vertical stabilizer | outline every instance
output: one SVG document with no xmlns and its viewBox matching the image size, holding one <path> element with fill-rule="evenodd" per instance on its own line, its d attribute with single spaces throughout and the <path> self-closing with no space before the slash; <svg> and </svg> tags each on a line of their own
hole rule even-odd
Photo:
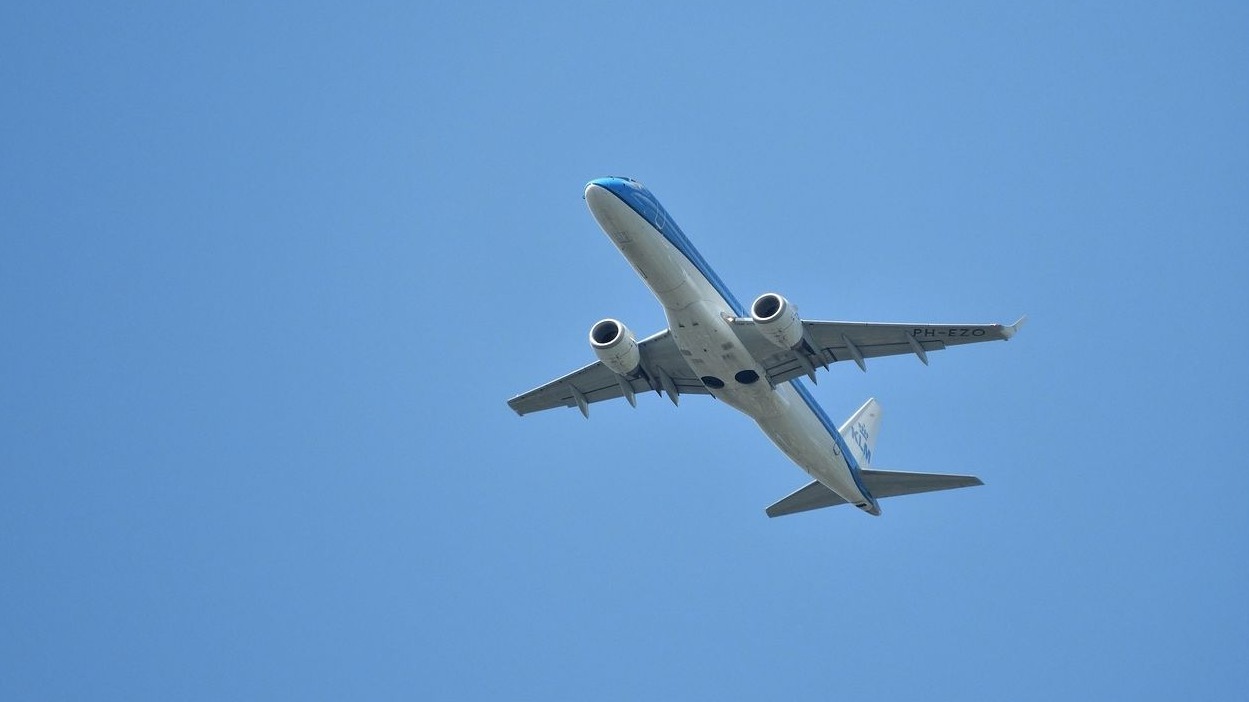
<svg viewBox="0 0 1249 702">
<path fill-rule="evenodd" d="M 839 430 L 846 444 L 861 468 L 867 468 L 871 465 L 882 416 L 882 409 L 874 398 L 870 398 L 843 424 Z"/>
</svg>

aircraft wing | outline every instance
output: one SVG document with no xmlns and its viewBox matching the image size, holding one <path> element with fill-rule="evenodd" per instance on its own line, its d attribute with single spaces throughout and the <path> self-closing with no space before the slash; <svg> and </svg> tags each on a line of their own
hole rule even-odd
<svg viewBox="0 0 1249 702">
<path fill-rule="evenodd" d="M 686 363 L 668 329 L 641 340 L 638 344 L 641 360 L 639 370 L 630 377 L 621 376 L 597 361 L 539 387 L 516 396 L 508 401 L 509 406 L 520 415 L 557 407 L 579 407 L 588 417 L 588 404 L 625 396 L 633 404 L 633 394 L 651 390 L 667 392 L 674 403 L 680 394 L 709 394 L 707 389 Z"/>
<path fill-rule="evenodd" d="M 853 360 L 866 371 L 865 359 L 890 355 L 915 354 L 927 365 L 927 352 L 944 349 L 949 346 L 996 340 L 1009 340 L 1025 322 L 1026 316 L 1011 325 L 991 324 L 871 323 L 864 322 L 803 321 L 806 347 L 799 350 L 781 350 L 762 335 L 751 318 L 744 317 L 733 319 L 733 328 L 751 353 L 765 368 L 772 383 L 777 384 L 805 375 L 815 379 L 814 368 L 840 361 Z"/>
</svg>

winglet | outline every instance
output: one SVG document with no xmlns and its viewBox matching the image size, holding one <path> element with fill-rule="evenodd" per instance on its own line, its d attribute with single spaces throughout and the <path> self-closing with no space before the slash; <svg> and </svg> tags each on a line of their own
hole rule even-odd
<svg viewBox="0 0 1249 702">
<path fill-rule="evenodd" d="M 1019 318 L 1016 322 L 1008 326 L 1002 328 L 1002 336 L 1007 340 L 1011 339 L 1019 330 L 1024 325 L 1028 318 L 1026 314 Z"/>
</svg>

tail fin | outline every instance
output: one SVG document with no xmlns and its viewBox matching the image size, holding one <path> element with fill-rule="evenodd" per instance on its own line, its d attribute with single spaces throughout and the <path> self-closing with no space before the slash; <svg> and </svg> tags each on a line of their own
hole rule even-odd
<svg viewBox="0 0 1249 702">
<path fill-rule="evenodd" d="M 878 402 L 873 398 L 869 398 L 842 426 L 839 431 L 858 464 L 861 468 L 868 468 L 871 464 L 873 454 L 882 417 L 882 410 Z"/>
</svg>

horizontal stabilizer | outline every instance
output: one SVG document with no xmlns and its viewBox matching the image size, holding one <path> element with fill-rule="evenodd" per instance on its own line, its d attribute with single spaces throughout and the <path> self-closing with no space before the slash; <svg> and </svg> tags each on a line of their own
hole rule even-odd
<svg viewBox="0 0 1249 702">
<path fill-rule="evenodd" d="M 880 498 L 983 485 L 982 481 L 974 476 L 903 472 L 862 469 L 861 476 L 863 483 L 872 496 Z M 767 508 L 767 516 L 774 517 L 847 503 L 844 499 L 818 481 L 814 481 Z"/>
</svg>

